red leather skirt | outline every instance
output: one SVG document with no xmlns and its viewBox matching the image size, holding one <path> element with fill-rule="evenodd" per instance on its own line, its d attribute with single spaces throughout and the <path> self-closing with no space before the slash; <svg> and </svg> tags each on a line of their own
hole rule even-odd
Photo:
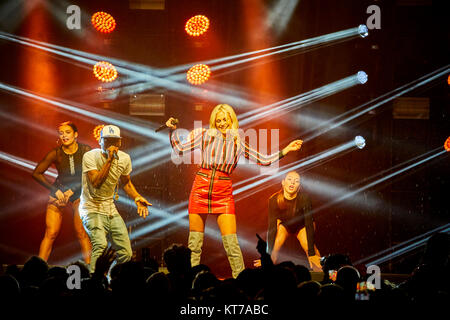
<svg viewBox="0 0 450 320">
<path fill-rule="evenodd" d="M 193 183 L 189 199 L 189 205 L 188 210 L 189 214 L 235 214 L 235 204 L 234 202 L 232 184 L 230 175 L 219 171 L 201 168 L 197 173 Z"/>
</svg>

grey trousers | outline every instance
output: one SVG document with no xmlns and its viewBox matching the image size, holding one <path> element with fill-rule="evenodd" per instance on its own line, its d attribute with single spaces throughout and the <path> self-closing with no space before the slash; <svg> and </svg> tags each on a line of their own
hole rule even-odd
<svg viewBox="0 0 450 320">
<path fill-rule="evenodd" d="M 132 252 L 131 245 L 126 226 L 121 216 L 117 214 L 111 216 L 95 213 L 89 213 L 82 218 L 83 225 L 90 239 L 92 245 L 92 249 L 90 265 L 90 271 L 92 274 L 95 270 L 95 266 L 97 259 L 103 252 L 107 246 L 109 240 L 113 249 L 116 251 L 116 259 L 115 263 L 123 263 L 129 261 L 132 256 Z"/>
</svg>

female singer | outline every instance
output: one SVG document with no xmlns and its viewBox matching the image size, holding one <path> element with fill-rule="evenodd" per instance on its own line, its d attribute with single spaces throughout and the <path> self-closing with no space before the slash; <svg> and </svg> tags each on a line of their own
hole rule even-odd
<svg viewBox="0 0 450 320">
<path fill-rule="evenodd" d="M 91 244 L 88 237 L 83 227 L 78 211 L 81 188 L 82 160 L 84 154 L 92 148 L 88 146 L 77 142 L 78 132 L 77 128 L 74 123 L 68 121 L 61 123 L 58 127 L 59 138 L 61 145 L 53 149 L 46 155 L 42 161 L 38 163 L 32 174 L 33 178 L 43 186 L 51 191 L 46 211 L 46 229 L 45 234 L 40 246 L 39 255 L 41 258 L 47 261 L 52 249 L 53 243 L 59 233 L 61 226 L 63 211 L 69 206 L 72 210 L 74 222 L 74 228 L 81 247 L 84 259 L 89 265 L 90 259 Z M 53 163 L 56 167 L 58 175 L 53 185 L 45 178 L 44 173 Z"/>
<path fill-rule="evenodd" d="M 206 218 L 210 214 L 217 216 L 217 220 L 222 236 L 223 245 L 227 255 L 234 279 L 245 267 L 236 232 L 235 206 L 232 191 L 231 174 L 235 168 L 241 154 L 260 165 L 267 166 L 280 159 L 289 152 L 300 150 L 302 143 L 301 139 L 293 141 L 280 152 L 268 156 L 262 154 L 251 148 L 238 134 L 238 120 L 232 107 L 226 104 L 219 104 L 213 110 L 210 116 L 209 129 L 197 129 L 191 132 L 187 142 L 181 142 L 177 131 L 173 131 L 176 127 L 174 119 L 170 118 L 165 124 L 171 129 L 170 139 L 173 149 L 180 154 L 190 151 L 196 148 L 200 148 L 202 162 L 196 176 L 190 193 L 188 210 L 189 214 L 189 235 L 188 246 L 191 250 L 191 266 L 200 264 Z"/>
</svg>

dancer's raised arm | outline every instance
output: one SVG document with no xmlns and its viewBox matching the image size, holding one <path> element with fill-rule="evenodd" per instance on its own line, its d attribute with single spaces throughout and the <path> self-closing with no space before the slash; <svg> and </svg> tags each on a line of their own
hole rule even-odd
<svg viewBox="0 0 450 320">
<path fill-rule="evenodd" d="M 203 134 L 205 133 L 206 129 L 201 128 L 195 129 L 190 132 L 189 136 L 186 141 L 182 141 L 178 131 L 176 131 L 176 125 L 172 123 L 173 117 L 166 121 L 166 125 L 170 128 L 170 142 L 173 148 L 178 154 L 182 154 L 193 150 L 200 147 L 201 145 Z"/>
<path fill-rule="evenodd" d="M 244 150 L 244 156 L 249 159 L 255 162 L 259 165 L 268 166 L 284 157 L 286 154 L 292 151 L 297 151 L 301 148 L 303 141 L 301 140 L 294 140 L 287 146 L 279 152 L 269 155 L 265 155 L 250 147 L 247 143 L 242 141 L 241 144 Z"/>
</svg>

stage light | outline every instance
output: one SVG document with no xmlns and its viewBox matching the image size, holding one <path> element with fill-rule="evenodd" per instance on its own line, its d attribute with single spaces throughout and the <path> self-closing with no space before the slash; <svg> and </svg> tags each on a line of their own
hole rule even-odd
<svg viewBox="0 0 450 320">
<path fill-rule="evenodd" d="M 360 149 L 363 149 L 365 146 L 366 145 L 365 140 L 362 136 L 356 136 L 354 140 L 355 145 Z"/>
<path fill-rule="evenodd" d="M 365 84 L 366 83 L 368 79 L 368 75 L 363 71 L 359 71 L 357 74 L 357 78 L 358 80 L 361 84 Z"/>
<path fill-rule="evenodd" d="M 29 91 L 0 82 L 0 89 L 17 95 L 24 98 L 31 99 L 48 107 L 56 108 L 77 117 L 95 119 L 95 123 L 108 123 L 112 124 L 136 134 L 163 142 L 166 146 L 167 137 L 162 134 L 155 133 L 154 130 L 149 128 L 149 122 L 135 119 L 129 116 L 121 115 L 117 113 L 105 111 L 98 113 L 92 112 L 92 107 L 91 106 L 63 99 L 57 99 L 53 97 L 45 97 Z"/>
<path fill-rule="evenodd" d="M 113 31 L 115 29 L 116 25 L 115 19 L 109 14 L 105 12 L 98 12 L 92 15 L 91 21 L 96 30 L 103 33 L 109 33 Z"/>
<path fill-rule="evenodd" d="M 104 61 L 99 61 L 101 62 L 96 63 L 93 69 L 93 72 L 96 78 L 104 82 L 109 82 L 114 81 L 117 77 L 117 72 L 115 68 L 112 64 L 109 63 Z"/>
<path fill-rule="evenodd" d="M 358 30 L 359 33 L 362 38 L 364 38 L 368 36 L 368 29 L 366 25 L 359 25 Z"/>
<path fill-rule="evenodd" d="M 447 81 L 450 86 L 450 76 L 449 74 Z"/>
<path fill-rule="evenodd" d="M 450 69 L 449 64 L 410 82 L 367 102 L 359 106 L 345 112 L 333 118 L 323 122 L 320 126 L 311 129 L 306 132 L 303 141 L 309 141 L 323 134 L 341 126 L 379 107 L 384 105 L 398 97 L 402 96 L 415 89 L 431 82 L 448 73 Z M 308 133 L 313 132 L 312 135 Z"/>
<path fill-rule="evenodd" d="M 361 83 L 360 74 L 361 72 L 358 73 L 334 82 L 312 90 L 277 102 L 261 107 L 256 108 L 239 115 L 238 119 L 241 126 L 247 126 L 251 124 L 253 126 L 262 121 L 266 121 L 267 119 L 271 119 L 276 116 L 278 117 L 283 114 L 296 110 L 313 102 L 352 87 Z"/>
<path fill-rule="evenodd" d="M 278 0 L 269 10 L 267 17 L 266 25 L 274 32 L 276 36 L 280 36 L 284 32 L 290 21 L 300 0 L 294 0 L 288 1 L 282 0 Z"/>
<path fill-rule="evenodd" d="M 98 125 L 94 128 L 93 133 L 94 139 L 95 137 L 96 141 L 99 141 L 100 140 L 101 130 L 103 129 L 104 125 L 103 123 L 102 125 Z"/>
<path fill-rule="evenodd" d="M 194 85 L 199 85 L 206 82 L 209 78 L 211 73 L 210 69 L 207 65 L 201 64 L 197 64 L 190 68 L 187 73 L 187 81 Z"/>
<path fill-rule="evenodd" d="M 322 48 L 338 42 L 348 41 L 356 38 L 360 36 L 358 27 L 348 29 L 339 31 L 299 41 L 292 42 L 285 44 L 263 49 L 213 59 L 198 61 L 198 63 L 204 63 L 210 65 L 214 65 L 221 64 L 213 68 L 219 67 L 216 70 L 232 67 L 240 64 L 275 55 L 296 51 L 292 54 L 299 54 L 303 52 L 312 50 L 316 48 Z M 164 69 L 166 70 L 160 75 L 165 76 L 170 75 L 185 71 L 191 64 L 186 64 Z"/>
<path fill-rule="evenodd" d="M 199 36 L 203 34 L 208 30 L 209 26 L 209 20 L 206 16 L 200 15 L 196 15 L 188 20 L 186 23 L 185 27 L 185 31 L 191 36 Z"/>
<path fill-rule="evenodd" d="M 450 137 L 448 137 L 444 144 L 444 147 L 447 152 L 449 152 L 450 150 Z"/>
<path fill-rule="evenodd" d="M 33 171 L 37 165 L 37 163 L 10 154 L 0 151 L 0 161 L 4 161 L 9 163 L 14 166 L 23 169 L 27 169 L 31 171 Z M 53 168 L 49 168 L 49 169 L 45 171 L 44 175 L 48 176 L 52 178 L 57 178 L 58 175 L 56 170 Z"/>
</svg>

